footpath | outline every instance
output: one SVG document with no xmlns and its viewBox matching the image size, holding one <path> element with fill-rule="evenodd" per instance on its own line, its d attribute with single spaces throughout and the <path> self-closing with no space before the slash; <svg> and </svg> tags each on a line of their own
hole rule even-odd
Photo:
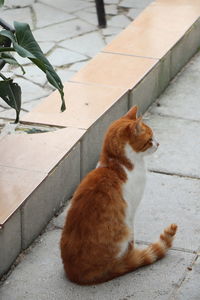
<svg viewBox="0 0 200 300">
<path fill-rule="evenodd" d="M 72 300 L 127 300 L 131 299 L 138 300 L 200 300 L 200 204 L 199 200 L 200 190 L 200 171 L 199 167 L 200 157 L 200 104 L 199 100 L 200 88 L 200 53 L 198 53 L 178 75 L 168 87 L 163 94 L 149 109 L 144 116 L 145 121 L 153 128 L 160 145 L 158 150 L 151 158 L 147 158 L 148 172 L 148 179 L 144 197 L 137 214 L 135 225 L 135 235 L 137 246 L 142 247 L 157 239 L 164 227 L 171 223 L 176 222 L 179 228 L 173 247 L 165 258 L 151 266 L 145 267 L 127 275 L 101 285 L 86 287 L 79 286 L 68 281 L 65 277 L 60 257 L 59 242 L 65 215 L 65 211 L 51 221 L 46 230 L 34 243 L 30 248 L 20 255 L 17 266 L 13 269 L 3 283 L 0 289 L 0 299 L 5 300 L 61 300 L 65 299 Z"/>
</svg>

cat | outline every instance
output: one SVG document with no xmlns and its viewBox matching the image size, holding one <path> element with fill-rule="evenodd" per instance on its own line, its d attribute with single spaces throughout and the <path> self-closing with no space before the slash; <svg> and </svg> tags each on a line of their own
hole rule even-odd
<svg viewBox="0 0 200 300">
<path fill-rule="evenodd" d="M 132 271 L 139 267 L 151 264 L 157 260 L 165 256 L 166 252 L 172 245 L 173 239 L 177 230 L 177 224 L 172 224 L 164 230 L 158 241 L 150 245 L 144 249 L 138 249 L 134 247 L 133 229 L 133 225 L 135 213 L 143 194 L 145 182 L 146 173 L 144 161 L 144 156 L 155 152 L 159 144 L 154 138 L 152 130 L 142 121 L 142 117 L 137 118 L 137 107 L 133 106 L 123 117 L 111 124 L 105 136 L 101 154 L 97 167 L 87 175 L 82 181 L 75 192 L 70 204 L 67 214 L 65 224 L 63 229 L 60 243 L 61 255 L 66 275 L 71 281 L 81 285 L 91 285 L 105 282 Z"/>
</svg>

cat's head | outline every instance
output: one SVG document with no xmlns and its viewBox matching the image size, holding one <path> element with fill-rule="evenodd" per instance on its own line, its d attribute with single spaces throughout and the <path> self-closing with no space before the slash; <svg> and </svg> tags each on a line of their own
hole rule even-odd
<svg viewBox="0 0 200 300">
<path fill-rule="evenodd" d="M 123 156 L 125 153 L 125 148 L 128 144 L 132 149 L 135 153 L 140 153 L 141 155 L 145 155 L 150 154 L 156 151 L 159 145 L 157 141 L 155 140 L 152 129 L 143 122 L 142 117 L 137 118 L 137 106 L 134 106 L 122 117 L 113 123 L 110 126 L 105 137 L 104 144 L 104 153 L 106 153 L 110 156 L 115 157 Z"/>
<path fill-rule="evenodd" d="M 146 155 L 153 153 L 157 150 L 159 144 L 155 138 L 152 129 L 147 125 L 143 122 L 142 117 L 137 118 L 137 113 L 138 109 L 137 106 L 133 106 L 128 112 L 128 113 L 123 116 L 122 119 L 125 119 L 127 122 L 128 139 L 128 143 L 136 153 L 140 153 Z"/>
</svg>

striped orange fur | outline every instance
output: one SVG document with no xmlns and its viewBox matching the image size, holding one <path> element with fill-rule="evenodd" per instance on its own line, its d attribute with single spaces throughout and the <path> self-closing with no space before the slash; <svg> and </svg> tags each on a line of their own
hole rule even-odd
<svg viewBox="0 0 200 300">
<path fill-rule="evenodd" d="M 173 239 L 176 233 L 177 225 L 172 224 L 164 230 L 158 241 L 150 245 L 145 249 L 138 249 L 134 246 L 133 227 L 134 215 L 143 193 L 145 180 L 145 169 L 143 159 L 144 156 L 153 152 L 157 149 L 158 145 L 154 138 L 152 130 L 145 124 L 143 123 L 142 118 L 137 118 L 137 107 L 133 107 L 127 114 L 112 124 L 109 128 L 105 136 L 99 162 L 96 169 L 90 172 L 82 181 L 75 192 L 70 204 L 67 214 L 60 243 L 61 255 L 65 271 L 68 278 L 72 281 L 82 285 L 88 285 L 100 283 L 107 281 L 132 271 L 142 266 L 150 264 L 165 256 L 166 252 L 172 245 Z"/>
</svg>

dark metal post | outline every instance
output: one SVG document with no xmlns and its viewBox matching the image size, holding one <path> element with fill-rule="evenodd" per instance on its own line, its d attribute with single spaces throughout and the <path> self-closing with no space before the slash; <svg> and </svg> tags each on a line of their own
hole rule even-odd
<svg viewBox="0 0 200 300">
<path fill-rule="evenodd" d="M 106 26 L 106 19 L 105 15 L 104 2 L 103 0 L 95 0 L 96 6 L 96 8 L 98 20 L 99 27 L 105 28 Z"/>
</svg>

